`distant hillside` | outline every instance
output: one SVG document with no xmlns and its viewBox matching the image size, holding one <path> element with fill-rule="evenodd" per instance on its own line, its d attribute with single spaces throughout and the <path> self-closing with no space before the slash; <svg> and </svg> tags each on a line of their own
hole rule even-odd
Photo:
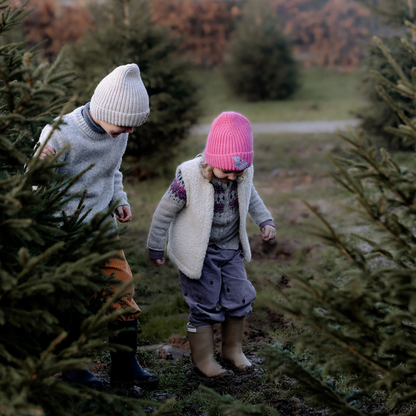
<svg viewBox="0 0 416 416">
<path fill-rule="evenodd" d="M 371 14 L 369 9 L 363 5 L 362 1 L 348 0 L 270 0 L 274 7 L 277 23 L 293 43 L 296 58 L 305 66 L 318 66 L 338 68 L 356 68 L 365 53 L 365 44 L 373 33 L 387 35 L 391 32 L 380 19 Z M 233 36 L 235 24 L 242 16 L 242 0 L 149 0 L 153 7 L 153 20 L 155 24 L 168 27 L 172 35 L 181 38 L 180 53 L 187 56 L 202 66 L 211 67 L 221 64 L 227 43 Z M 24 30 L 26 38 L 33 43 L 46 39 L 46 49 L 48 56 L 55 56 L 65 43 L 75 42 L 82 37 L 86 29 L 91 26 L 91 19 L 86 5 L 89 0 L 31 0 L 30 5 L 35 11 L 27 18 Z M 377 5 L 381 0 L 366 0 L 370 5 Z M 12 0 L 12 3 L 19 5 L 24 0 Z M 95 0 L 104 4 L 106 0 Z"/>
</svg>

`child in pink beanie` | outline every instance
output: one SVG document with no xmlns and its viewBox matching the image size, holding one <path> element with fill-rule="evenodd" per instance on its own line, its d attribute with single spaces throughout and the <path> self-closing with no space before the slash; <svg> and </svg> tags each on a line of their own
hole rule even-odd
<svg viewBox="0 0 416 416">
<path fill-rule="evenodd" d="M 230 378 L 236 372 L 245 372 L 254 368 L 242 351 L 244 319 L 252 310 L 252 302 L 256 297 L 255 289 L 247 278 L 243 262 L 252 259 L 246 228 L 247 213 L 251 216 L 262 232 L 264 241 L 275 239 L 275 227 L 272 217 L 253 186 L 253 138 L 250 122 L 242 115 L 235 112 L 224 112 L 214 120 L 208 136 L 204 154 L 183 163 L 177 169 L 175 179 L 161 200 L 154 214 L 148 237 L 149 256 L 151 261 L 159 266 L 165 263 L 164 250 L 168 239 L 167 251 L 170 258 L 178 268 L 184 298 L 191 309 L 187 330 L 194 366 L 198 373 L 210 378 Z M 221 356 L 228 370 L 217 363 L 214 356 L 213 327 L 214 323 L 221 323 L 222 350 Z"/>
</svg>

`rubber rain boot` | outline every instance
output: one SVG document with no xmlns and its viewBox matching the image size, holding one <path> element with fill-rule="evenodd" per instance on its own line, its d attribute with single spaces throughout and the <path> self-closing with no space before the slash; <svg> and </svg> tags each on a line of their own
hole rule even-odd
<svg viewBox="0 0 416 416">
<path fill-rule="evenodd" d="M 212 325 L 208 326 L 197 327 L 193 326 L 188 323 L 187 326 L 187 333 L 192 355 L 192 359 L 195 369 L 205 377 L 210 378 L 231 378 L 234 374 L 233 372 L 222 367 L 216 362 L 214 355 L 214 350 L 213 329 Z"/>
<path fill-rule="evenodd" d="M 157 387 L 159 380 L 158 376 L 145 371 L 140 365 L 136 357 L 137 344 L 138 324 L 137 319 L 130 321 L 113 321 L 108 324 L 109 331 L 113 331 L 125 329 L 130 329 L 115 336 L 111 336 L 109 340 L 111 344 L 119 344 L 129 347 L 131 351 L 120 351 L 110 352 L 112 362 L 110 374 L 111 379 L 111 383 L 131 383 L 136 385 L 145 389 L 153 389 Z"/>
<path fill-rule="evenodd" d="M 227 363 L 228 363 L 235 372 L 240 373 L 251 371 L 254 367 L 251 362 L 247 359 L 242 350 L 242 345 L 244 325 L 244 318 L 236 317 L 231 317 L 226 315 L 224 321 L 221 325 L 221 331 L 222 345 L 221 358 Z"/>
<path fill-rule="evenodd" d="M 103 383 L 97 379 L 95 375 L 85 368 L 86 369 L 76 369 L 62 372 L 62 379 L 67 382 L 77 384 L 95 389 L 100 389 L 103 387 Z"/>
</svg>

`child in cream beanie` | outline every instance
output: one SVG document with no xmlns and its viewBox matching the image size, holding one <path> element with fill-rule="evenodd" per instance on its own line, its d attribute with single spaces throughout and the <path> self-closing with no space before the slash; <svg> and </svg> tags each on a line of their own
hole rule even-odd
<svg viewBox="0 0 416 416">
<path fill-rule="evenodd" d="M 69 217 L 77 211 L 83 192 L 87 189 L 83 221 L 91 223 L 95 215 L 106 212 L 116 228 L 116 215 L 119 222 L 125 223 L 131 221 L 132 215 L 123 186 L 123 177 L 120 167 L 127 146 L 129 133 L 146 121 L 149 114 L 149 97 L 140 75 L 139 67 L 133 62 L 116 68 L 101 80 L 95 90 L 90 102 L 63 116 L 61 125 L 55 131 L 50 124 L 44 128 L 39 139 L 41 144 L 48 143 L 42 148 L 39 158 L 48 158 L 69 146 L 69 150 L 57 160 L 67 162 L 58 167 L 58 172 L 71 177 L 77 176 L 84 172 L 68 191 L 69 198 L 64 208 L 65 214 Z M 100 269 L 108 276 L 112 274 L 121 283 L 131 282 L 123 298 L 115 301 L 112 305 L 112 310 L 127 308 L 128 312 L 120 315 L 113 321 L 109 322 L 108 327 L 111 332 L 110 343 L 123 345 L 127 348 L 110 352 L 112 363 L 110 377 L 112 382 L 132 383 L 138 387 L 155 388 L 159 380 L 157 375 L 148 372 L 141 367 L 136 356 L 138 329 L 137 317 L 140 313 L 140 309 L 133 298 L 134 290 L 131 270 L 122 250 L 117 258 L 112 258 Z M 102 382 L 86 368 L 75 368 L 62 373 L 62 380 L 94 388 L 102 388 Z M 116 202 L 115 213 L 107 212 Z M 113 291 L 117 290 L 120 284 L 113 284 Z"/>
</svg>

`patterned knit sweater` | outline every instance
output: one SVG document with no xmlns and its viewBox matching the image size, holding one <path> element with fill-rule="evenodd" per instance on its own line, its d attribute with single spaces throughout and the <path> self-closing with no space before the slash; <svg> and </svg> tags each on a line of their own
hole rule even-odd
<svg viewBox="0 0 416 416">
<path fill-rule="evenodd" d="M 247 207 L 242 211 L 250 214 L 256 224 L 261 228 L 268 224 L 274 226 L 272 217 L 256 191 L 252 182 L 252 168 L 245 173 L 243 182 L 232 181 L 225 183 L 214 177 L 210 182 L 203 178 L 200 168 L 200 158 L 182 164 L 178 169 L 176 177 L 163 197 L 154 214 L 148 238 L 149 257 L 154 258 L 164 258 L 164 252 L 169 229 L 179 214 L 189 209 L 189 202 L 194 200 L 201 188 L 206 187 L 213 200 L 211 217 L 204 212 L 204 206 L 197 213 L 197 217 L 191 225 L 190 233 L 196 232 L 204 221 L 209 221 L 206 239 L 207 244 L 202 243 L 202 251 L 198 249 L 198 253 L 203 252 L 202 260 L 208 245 L 214 244 L 220 248 L 236 250 L 243 246 L 246 261 L 250 261 L 250 250 L 245 229 L 245 221 L 240 221 L 241 210 L 239 196 L 245 198 L 242 202 Z M 185 264 L 178 264 L 175 260 L 176 254 L 171 255 L 174 249 L 168 249 L 169 255 L 181 271 L 191 278 L 199 278 L 199 272 L 202 267 L 201 260 L 194 257 Z M 188 189 L 190 181 L 185 179 L 189 173 L 187 163 L 201 176 L 201 186 L 191 195 L 192 189 Z M 204 241 L 205 235 L 200 235 L 198 240 Z M 242 196 L 242 187 L 246 192 Z M 184 238 L 188 238 L 185 231 Z M 172 228 L 169 233 L 172 237 Z M 206 228 L 202 227 L 204 234 Z M 198 201 L 193 203 L 198 205 Z"/>
<path fill-rule="evenodd" d="M 63 123 L 59 129 L 54 131 L 48 143 L 59 152 L 66 144 L 70 144 L 70 148 L 62 157 L 60 161 L 68 162 L 68 164 L 59 168 L 59 173 L 65 173 L 70 177 L 78 174 L 93 164 L 95 165 L 83 175 L 69 190 L 69 194 L 75 194 L 80 197 L 86 188 L 85 210 L 92 209 L 84 221 L 89 222 L 95 214 L 101 211 L 106 211 L 112 202 L 119 200 L 118 206 L 123 205 L 128 205 L 127 196 L 123 189 L 122 176 L 120 169 L 121 161 L 127 145 L 128 133 L 120 134 L 116 139 L 105 133 L 99 133 L 91 128 L 81 113 L 83 107 L 79 107 L 63 117 Z M 65 205 L 65 212 L 68 216 L 75 211 L 79 202 L 79 198 L 73 198 Z M 44 144 L 50 134 L 52 127 L 48 124 L 42 131 L 39 141 Z M 117 226 L 116 221 L 113 215 L 114 225 Z"/>
</svg>

